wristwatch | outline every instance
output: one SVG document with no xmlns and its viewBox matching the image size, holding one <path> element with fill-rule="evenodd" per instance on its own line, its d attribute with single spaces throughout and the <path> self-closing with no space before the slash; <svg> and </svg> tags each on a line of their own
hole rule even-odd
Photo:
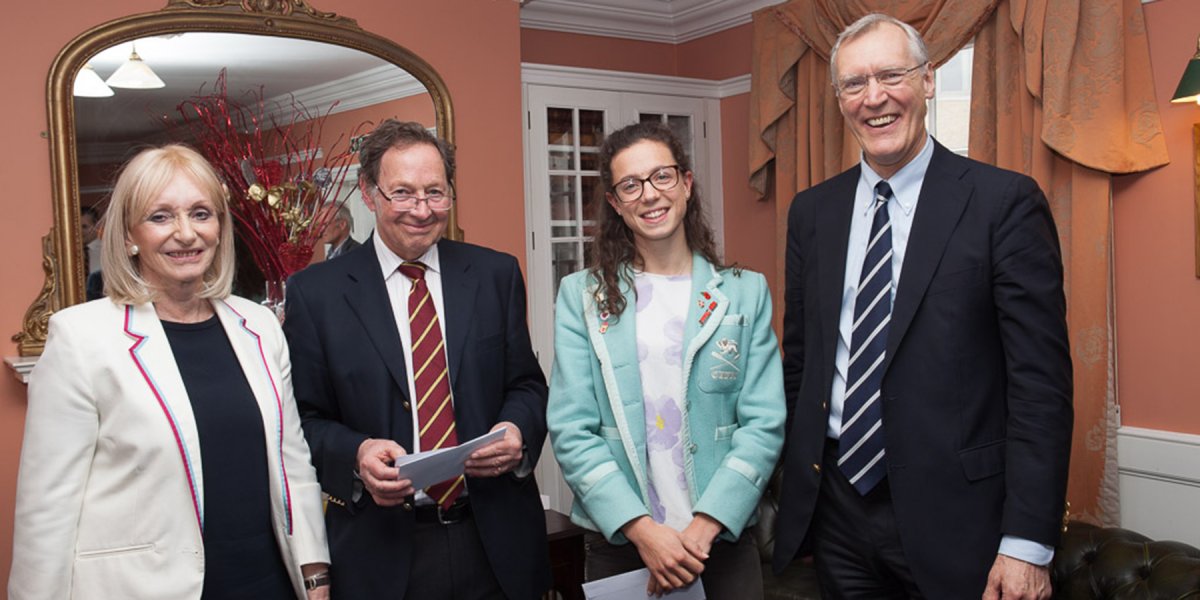
<svg viewBox="0 0 1200 600">
<path fill-rule="evenodd" d="M 320 587 L 331 585 L 331 579 L 329 571 L 323 571 L 312 576 L 304 578 L 304 586 L 306 590 L 313 590 Z"/>
</svg>

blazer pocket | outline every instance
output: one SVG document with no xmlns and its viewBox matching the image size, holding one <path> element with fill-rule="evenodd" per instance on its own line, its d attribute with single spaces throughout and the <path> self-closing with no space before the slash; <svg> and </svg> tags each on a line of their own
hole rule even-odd
<svg viewBox="0 0 1200 600">
<path fill-rule="evenodd" d="M 746 363 L 744 342 L 747 320 L 744 315 L 726 315 L 710 339 L 698 352 L 693 372 L 700 390 L 710 393 L 733 393 L 741 389 L 745 377 L 744 372 Z"/>
<path fill-rule="evenodd" d="M 935 274 L 931 281 L 926 295 L 930 296 L 949 291 L 983 283 L 985 279 L 985 272 L 984 265 L 980 264 L 964 268 L 960 268 L 944 273 Z"/>
<path fill-rule="evenodd" d="M 974 482 L 1003 473 L 1005 469 L 1005 464 L 1006 441 L 1002 439 L 979 446 L 962 450 L 959 453 L 965 475 L 968 481 Z"/>
<path fill-rule="evenodd" d="M 109 548 L 97 549 L 81 551 L 77 552 L 77 558 L 81 560 L 113 557 L 141 552 L 150 551 L 155 547 L 153 543 L 131 545 Z"/>
</svg>

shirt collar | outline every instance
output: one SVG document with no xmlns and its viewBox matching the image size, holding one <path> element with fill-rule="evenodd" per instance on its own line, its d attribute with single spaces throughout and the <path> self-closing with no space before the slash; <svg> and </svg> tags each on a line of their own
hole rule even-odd
<svg viewBox="0 0 1200 600">
<path fill-rule="evenodd" d="M 892 189 L 897 204 L 906 215 L 911 215 L 917 203 L 923 181 L 931 160 L 933 152 L 932 137 L 927 134 L 923 148 L 909 163 L 905 165 L 887 180 Z M 864 156 L 861 160 L 861 180 L 866 183 L 868 189 L 873 190 L 876 184 L 883 179 L 868 164 Z M 864 204 L 858 208 L 865 213 L 869 213 L 873 199 L 873 195 L 868 195 Z"/>
<path fill-rule="evenodd" d="M 385 281 L 397 272 L 398 267 L 406 261 L 395 253 L 384 243 L 379 235 L 373 235 L 372 239 L 383 277 Z M 435 243 L 421 256 L 415 262 L 422 262 L 429 271 L 440 274 L 440 262 L 437 243 Z"/>
</svg>

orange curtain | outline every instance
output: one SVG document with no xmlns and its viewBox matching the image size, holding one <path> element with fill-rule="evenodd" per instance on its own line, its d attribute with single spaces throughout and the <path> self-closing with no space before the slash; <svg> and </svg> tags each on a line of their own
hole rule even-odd
<svg viewBox="0 0 1200 600">
<path fill-rule="evenodd" d="M 794 194 L 857 163 L 860 149 L 844 124 L 830 87 L 828 55 L 838 32 L 859 17 L 873 11 L 887 12 L 913 25 L 925 37 L 933 63 L 941 64 L 975 37 L 969 154 L 974 158 L 1032 175 L 1046 192 L 1056 218 L 1063 247 L 1070 332 L 1075 371 L 1075 433 L 1068 495 L 1074 516 L 1105 525 L 1115 524 L 1119 516 L 1115 452 L 1116 413 L 1112 300 L 1110 174 L 1137 172 L 1168 162 L 1154 96 L 1140 0 L 849 0 L 795 0 L 784 5 L 764 9 L 754 14 L 754 56 L 751 97 L 750 152 L 751 184 L 762 196 L 775 198 L 779 256 L 784 252 L 787 210 Z M 776 280 L 784 281 L 782 264 Z"/>
</svg>

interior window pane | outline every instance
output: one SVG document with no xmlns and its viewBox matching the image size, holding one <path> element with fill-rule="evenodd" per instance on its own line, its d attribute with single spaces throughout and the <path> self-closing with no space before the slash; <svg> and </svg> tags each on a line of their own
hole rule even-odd
<svg viewBox="0 0 1200 600">
<path fill-rule="evenodd" d="M 572 116 L 573 110 L 568 108 L 547 108 L 547 117 L 548 145 L 574 145 Z"/>
<path fill-rule="evenodd" d="M 654 113 L 639 113 L 639 123 L 646 123 L 663 122 L 663 115 Z"/>
<path fill-rule="evenodd" d="M 582 219 L 590 219 L 594 218 L 594 209 L 597 202 L 603 202 L 600 189 L 600 177 L 596 176 L 586 175 L 580 177 L 581 189 L 581 202 L 582 208 L 579 214 Z"/>
</svg>

